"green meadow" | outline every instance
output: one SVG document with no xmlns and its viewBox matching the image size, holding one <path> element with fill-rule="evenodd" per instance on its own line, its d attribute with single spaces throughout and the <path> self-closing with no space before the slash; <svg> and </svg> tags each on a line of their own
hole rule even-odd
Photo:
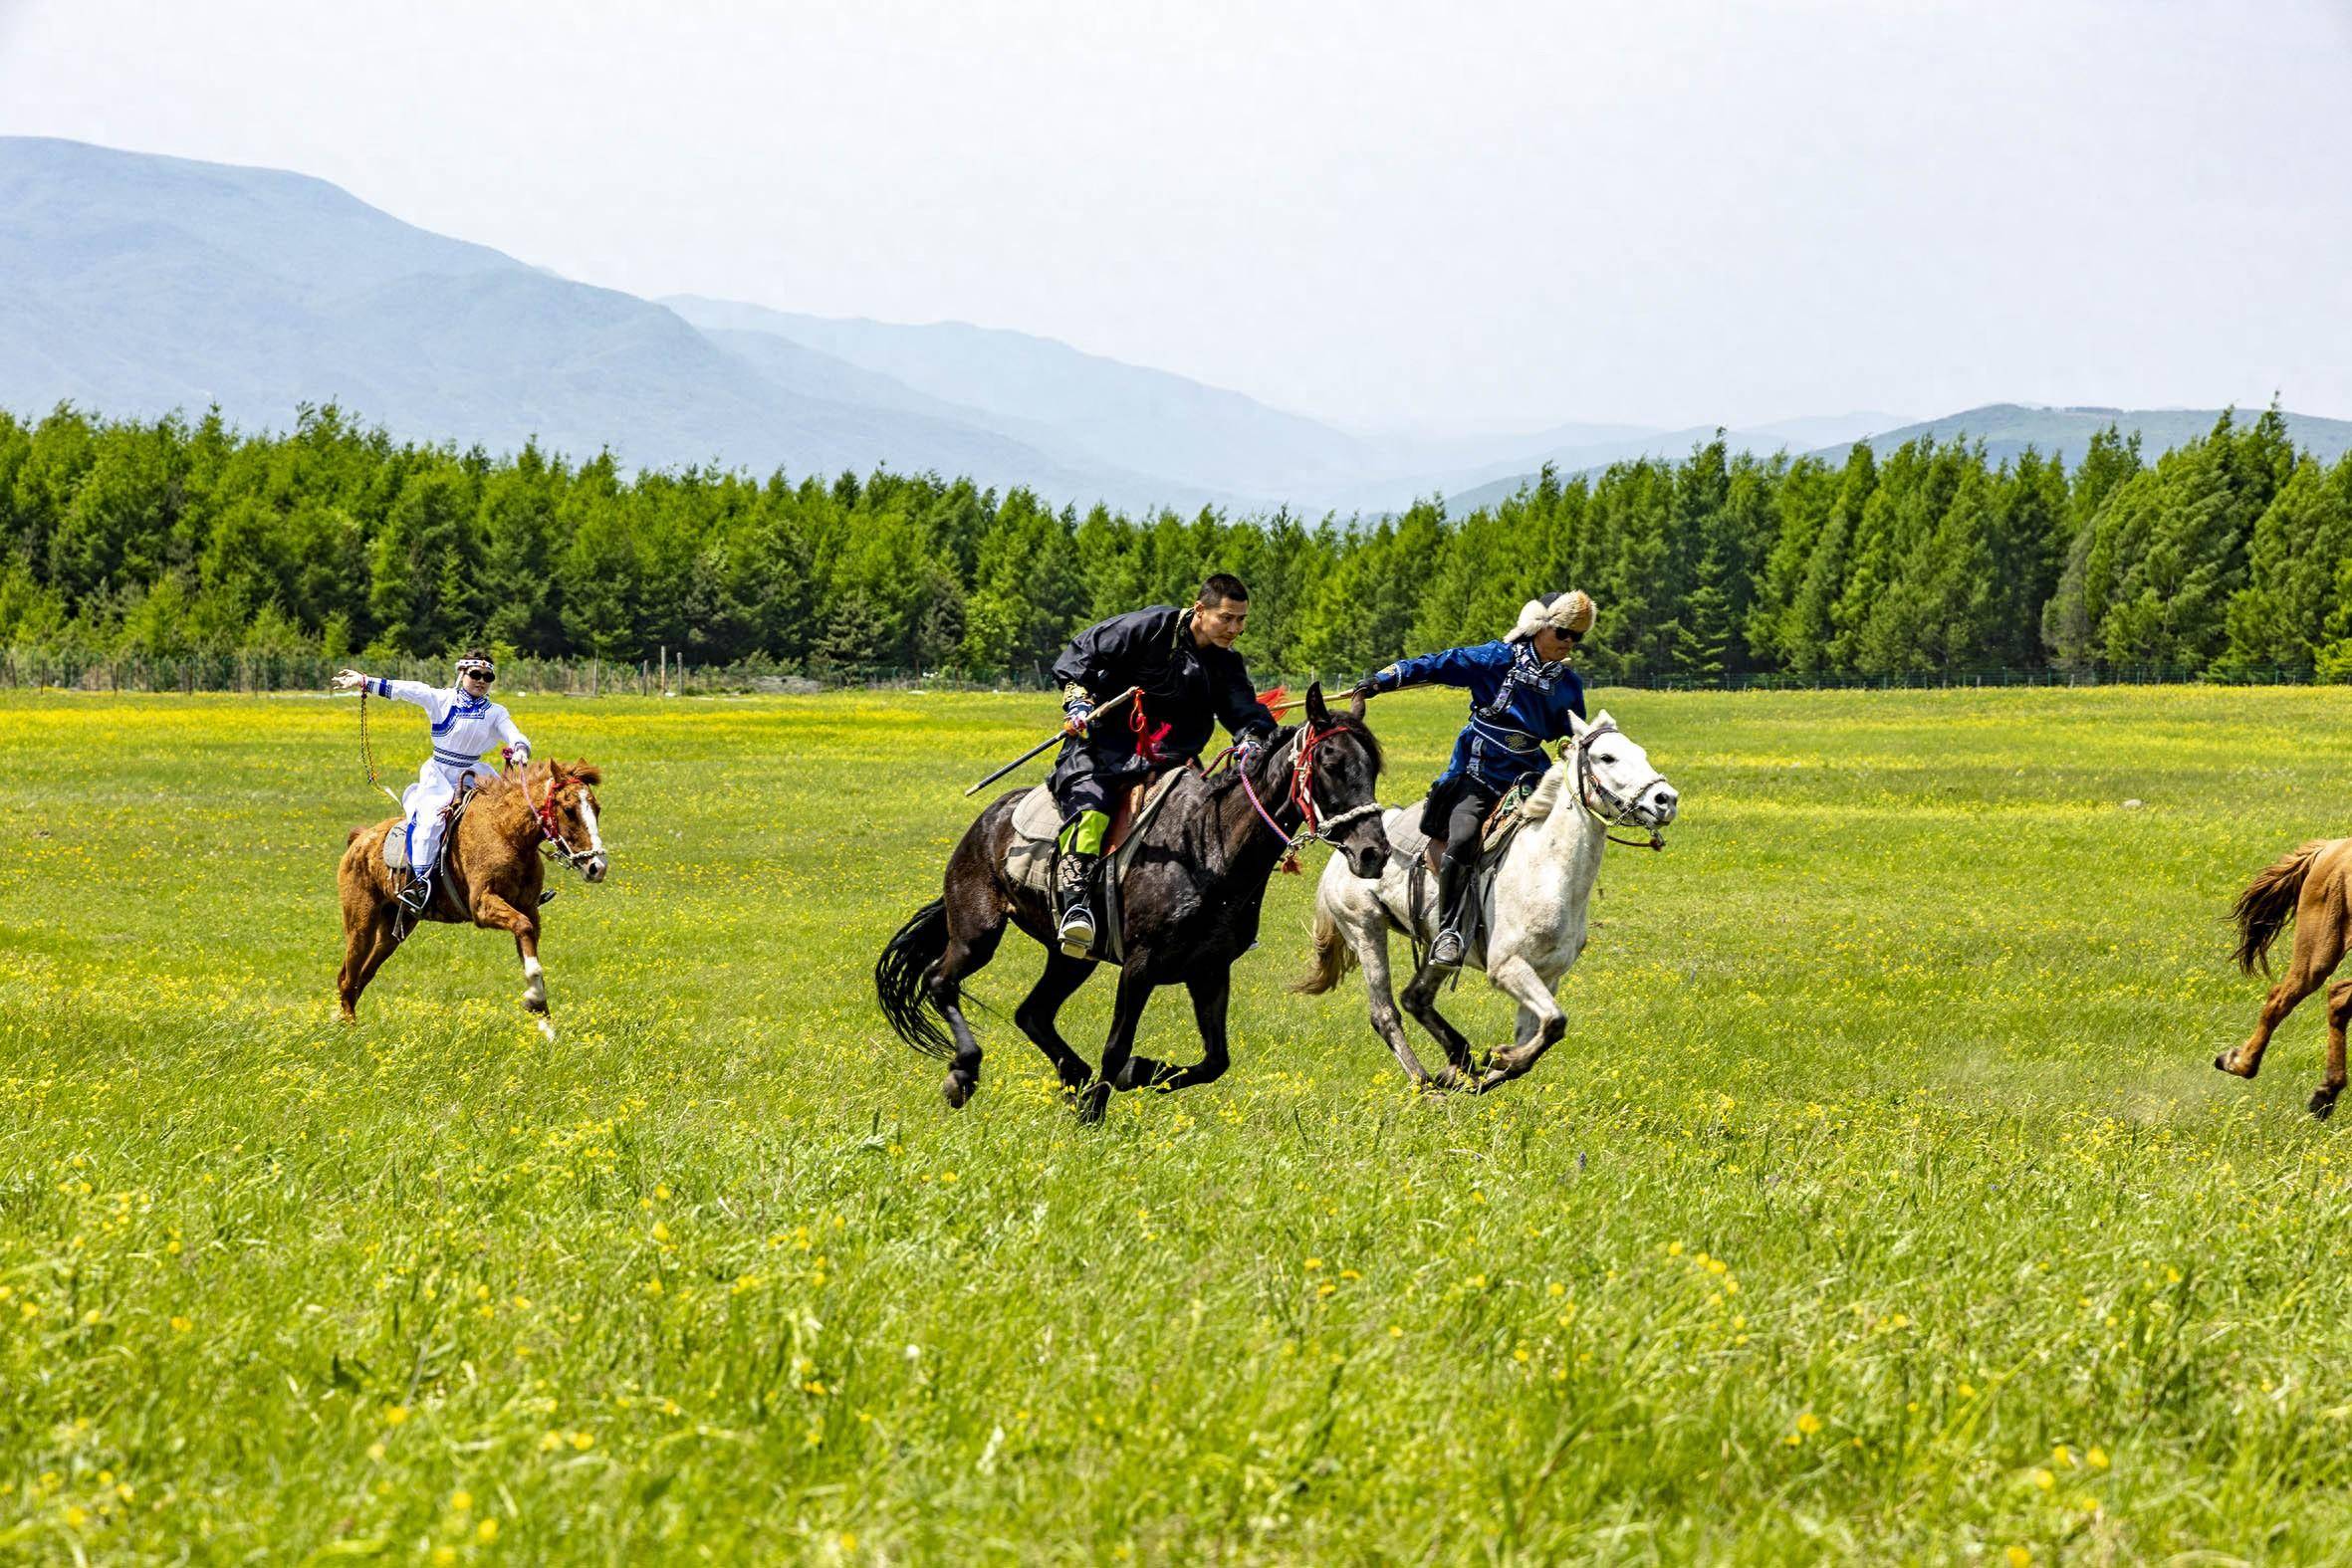
<svg viewBox="0 0 2352 1568">
<path fill-rule="evenodd" d="M 329 700 L 0 695 L 0 1557 L 9 1561 L 1429 1562 L 2342 1560 L 2352 1554 L 2352 1158 L 2301 1107 L 2319 1072 L 2320 1007 L 2297 1013 L 2250 1084 L 2209 1065 L 2249 1028 L 2261 985 L 2230 969 L 2232 899 L 2280 850 L 2352 825 L 2351 692 L 2177 689 L 1761 695 L 1598 693 L 1685 797 L 1667 853 L 1611 850 L 1562 1045 L 1496 1097 L 1413 1096 L 1367 1026 L 1357 979 L 1326 999 L 1295 997 L 1313 876 L 1275 880 L 1262 945 L 1236 971 L 1234 1071 L 1184 1095 L 1121 1094 L 1100 1128 L 1079 1127 L 1010 1015 L 1041 960 L 1017 933 L 973 987 L 987 1059 L 979 1097 L 959 1113 L 875 1011 L 869 971 L 973 814 L 960 789 L 1052 722 L 1047 698 L 889 693 L 671 702 L 508 697 L 541 754 L 598 762 L 612 880 L 556 876 L 544 943 L 558 1041 L 532 1028 L 506 937 L 431 926 L 388 963 L 350 1027 L 334 1020 L 335 862 L 349 828 L 387 809 L 361 778 L 354 706 Z M 1392 801 L 1415 798 L 1441 765 L 1460 698 L 1414 693 L 1374 704 Z M 1443 1005 L 1483 1047 L 1508 1040 L 1511 1008 L 1474 974 Z M 1198 1053 L 1181 993 L 1154 1004 L 1139 1048 L 1167 1060 Z M 376 753 L 406 778 L 424 738 L 377 718 Z M 1107 1025 L 1101 980 L 1066 1014 L 1081 1050 Z"/>
</svg>

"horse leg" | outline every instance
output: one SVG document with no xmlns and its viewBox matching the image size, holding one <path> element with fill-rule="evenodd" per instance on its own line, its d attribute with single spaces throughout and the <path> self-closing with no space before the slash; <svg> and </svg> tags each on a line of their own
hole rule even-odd
<svg viewBox="0 0 2352 1568">
<path fill-rule="evenodd" d="M 546 1039 L 552 1043 L 557 1035 L 549 1013 L 548 993 L 543 969 L 538 956 L 539 922 L 497 893 L 484 888 L 476 891 L 471 901 L 470 915 L 477 927 L 506 930 L 514 936 L 525 979 L 522 1003 Z"/>
<path fill-rule="evenodd" d="M 2308 1107 L 2313 1117 L 2324 1120 L 2330 1116 L 2336 1100 L 2346 1085 L 2346 1025 L 2352 1022 L 2352 980 L 2337 982 L 2328 989 L 2328 1037 L 2325 1076 L 2322 1084 L 2312 1095 Z"/>
<path fill-rule="evenodd" d="M 1432 1081 L 1440 1088 L 1470 1087 L 1474 1068 L 1470 1043 L 1438 1010 L 1435 1004 L 1435 992 L 1449 975 L 1455 973 L 1424 964 L 1408 984 L 1402 998 L 1403 1007 L 1444 1048 L 1450 1066 Z"/>
<path fill-rule="evenodd" d="M 1153 984 L 1142 978 L 1139 967 L 1121 970 L 1112 1022 L 1097 1078 L 1078 1098 L 1078 1113 L 1081 1123 L 1097 1123 L 1103 1118 L 1113 1086 L 1134 1087 L 1129 1076 L 1131 1049 Z"/>
<path fill-rule="evenodd" d="M 942 1092 L 951 1108 L 962 1108 L 977 1090 L 983 1052 L 960 1008 L 961 980 L 985 967 L 994 956 L 1005 926 L 1001 912 L 968 931 L 958 929 L 957 911 L 952 903 L 949 910 L 950 935 L 946 948 L 924 984 L 928 998 L 950 1026 L 956 1048 Z"/>
<path fill-rule="evenodd" d="M 1230 1064 L 1227 1019 L 1231 983 L 1229 966 L 1186 981 L 1204 1047 L 1202 1060 L 1179 1069 L 1143 1056 L 1130 1057 L 1125 1083 L 1132 1087 L 1152 1087 L 1164 1093 L 1214 1081 L 1227 1071 Z"/>
<path fill-rule="evenodd" d="M 347 1022 L 355 1022 L 355 1005 L 374 969 L 367 961 L 377 945 L 380 907 L 358 914 L 347 907 L 346 912 L 347 949 L 337 979 L 340 1018 Z"/>
<path fill-rule="evenodd" d="M 1386 927 L 1377 925 L 1364 930 L 1349 930 L 1348 936 L 1364 977 L 1371 1024 L 1404 1071 L 1410 1083 L 1417 1089 L 1431 1087 L 1431 1078 L 1411 1048 L 1393 993 Z"/>
<path fill-rule="evenodd" d="M 2267 993 L 2253 1032 L 2244 1043 L 2214 1058 L 2217 1068 L 2249 1079 L 2255 1076 L 2273 1032 L 2303 999 L 2319 988 L 2344 956 L 2346 937 L 2341 903 L 2323 893 L 2315 899 L 2307 887 L 2303 910 L 2298 912 L 2292 954 L 2285 977 Z"/>
<path fill-rule="evenodd" d="M 339 978 L 341 1016 L 347 1021 L 355 1021 L 356 1003 L 374 975 L 400 943 L 395 917 L 390 905 L 379 905 L 368 915 L 366 923 L 350 932 L 347 942 L 347 956 Z"/>
<path fill-rule="evenodd" d="M 1058 1010 L 1090 975 L 1094 967 L 1092 961 L 1071 958 L 1051 947 L 1044 973 L 1014 1013 L 1016 1023 L 1052 1062 L 1065 1088 L 1073 1092 L 1084 1088 L 1093 1077 L 1093 1070 L 1057 1030 Z"/>
<path fill-rule="evenodd" d="M 1526 1073 L 1565 1032 L 1565 1016 L 1547 985 L 1524 957 L 1514 954 L 1495 963 L 1489 972 L 1491 980 L 1520 1004 L 1520 1027 L 1517 1044 L 1495 1053 L 1478 1089 L 1483 1093 Z"/>
</svg>

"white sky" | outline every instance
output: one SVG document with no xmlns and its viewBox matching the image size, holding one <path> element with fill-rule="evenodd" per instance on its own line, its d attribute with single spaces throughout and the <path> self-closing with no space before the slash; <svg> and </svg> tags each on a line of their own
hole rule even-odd
<svg viewBox="0 0 2352 1568">
<path fill-rule="evenodd" d="M 1341 420 L 1453 425 L 1598 419 L 1674 425 L 1874 409 L 1929 416 L 1992 400 L 2206 406 L 2233 400 L 2352 417 L 2352 0 L 1747 4 L 1208 0 L 839 0 L 838 4 L 327 3 L 0 0 L 0 129 L 317 173 L 406 220 L 632 293 L 695 292 L 825 314 L 1015 327 Z"/>
</svg>

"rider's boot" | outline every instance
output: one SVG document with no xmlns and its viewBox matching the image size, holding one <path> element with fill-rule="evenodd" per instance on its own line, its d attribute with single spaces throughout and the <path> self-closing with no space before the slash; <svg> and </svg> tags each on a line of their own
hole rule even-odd
<svg viewBox="0 0 2352 1568">
<path fill-rule="evenodd" d="M 395 900 L 412 914 L 421 915 L 429 905 L 432 894 L 432 882 L 429 874 L 419 874 L 411 869 L 405 882 L 395 894 Z"/>
<path fill-rule="evenodd" d="M 1438 891 L 1440 928 L 1429 952 L 1428 963 L 1435 968 L 1448 970 L 1459 969 L 1466 957 L 1465 928 L 1469 911 L 1468 901 L 1475 887 L 1475 859 L 1449 854 L 1442 857 Z"/>
<path fill-rule="evenodd" d="M 1058 918 L 1057 937 L 1062 954 L 1074 958 L 1085 958 L 1091 954 L 1095 937 L 1095 919 L 1089 903 L 1088 882 L 1100 856 L 1066 848 L 1058 858 L 1056 866 L 1056 900 Z"/>
</svg>

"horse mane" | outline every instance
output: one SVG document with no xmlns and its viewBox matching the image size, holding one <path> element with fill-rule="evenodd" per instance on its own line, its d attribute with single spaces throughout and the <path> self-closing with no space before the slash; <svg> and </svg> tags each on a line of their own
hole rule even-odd
<svg viewBox="0 0 2352 1568">
<path fill-rule="evenodd" d="M 565 778 L 576 780 L 591 787 L 601 784 L 601 769 L 586 760 L 576 760 L 572 765 L 562 765 L 555 759 L 534 759 L 518 775 L 502 774 L 493 776 L 494 782 L 512 784 L 519 780 L 529 783 L 551 780 L 558 768 L 562 766 Z"/>
<path fill-rule="evenodd" d="M 1563 760 L 1546 770 L 1535 788 L 1522 804 L 1519 809 L 1524 820 L 1532 822 L 1544 820 L 1555 810 L 1564 787 L 1567 765 Z"/>
<path fill-rule="evenodd" d="M 1348 714 L 1334 714 L 1324 732 L 1325 737 L 1341 731 L 1352 734 L 1365 749 L 1370 759 L 1375 777 L 1385 770 L 1384 752 L 1377 738 L 1364 722 Z M 1241 776 L 1238 768 L 1228 767 L 1205 780 L 1211 794 L 1220 794 L 1233 788 Z M 1303 727 L 1303 723 L 1279 728 L 1274 741 L 1267 747 L 1265 755 L 1270 759 L 1284 748 Z"/>
</svg>

